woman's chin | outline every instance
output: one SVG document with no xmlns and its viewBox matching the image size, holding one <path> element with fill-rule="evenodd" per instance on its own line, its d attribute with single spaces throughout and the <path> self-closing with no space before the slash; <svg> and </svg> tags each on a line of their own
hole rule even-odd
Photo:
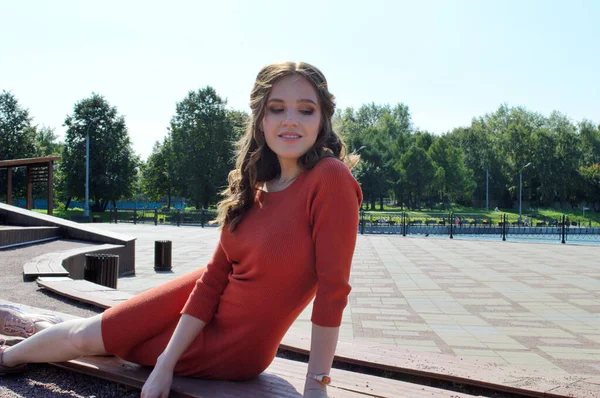
<svg viewBox="0 0 600 398">
<path fill-rule="evenodd" d="M 280 160 L 296 160 L 306 153 L 306 151 L 302 152 L 303 151 L 277 151 L 279 152 L 275 152 Z"/>
</svg>

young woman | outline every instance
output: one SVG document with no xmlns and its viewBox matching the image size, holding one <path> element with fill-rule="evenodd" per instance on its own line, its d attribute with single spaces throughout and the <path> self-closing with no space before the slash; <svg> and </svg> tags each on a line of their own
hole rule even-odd
<svg viewBox="0 0 600 398">
<path fill-rule="evenodd" d="M 359 207 L 362 201 L 362 193 L 350 170 L 358 160 L 352 155 L 346 155 L 344 144 L 331 127 L 335 106 L 325 78 L 317 68 L 308 64 L 287 62 L 268 65 L 259 72 L 251 96 L 252 115 L 245 134 L 238 143 L 236 168 L 229 173 L 229 185 L 223 201 L 219 203 L 217 221 L 223 226 L 219 242 L 207 266 L 143 293 L 92 318 L 65 322 L 50 326 L 14 346 L 0 348 L 0 372 L 8 372 L 25 363 L 63 361 L 87 355 L 113 354 L 128 361 L 154 367 L 142 390 L 142 398 L 168 397 L 173 374 L 223 380 L 246 380 L 257 376 L 269 366 L 286 331 L 313 298 L 311 347 L 304 393 L 304 397 L 325 397 L 344 307 L 350 290 L 348 282 L 357 233 Z M 9 317 L 13 333 L 17 324 L 33 331 L 35 318 L 5 309 L 0 315 L 0 328 Z"/>
</svg>

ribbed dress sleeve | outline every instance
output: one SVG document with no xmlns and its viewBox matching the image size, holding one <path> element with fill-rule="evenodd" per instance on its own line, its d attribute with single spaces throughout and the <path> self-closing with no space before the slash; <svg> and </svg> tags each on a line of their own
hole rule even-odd
<svg viewBox="0 0 600 398">
<path fill-rule="evenodd" d="M 314 168 L 315 176 L 314 182 L 309 191 L 310 218 L 312 227 L 312 238 L 315 245 L 315 260 L 318 283 L 316 296 L 313 305 L 311 321 L 318 325 L 328 327 L 337 327 L 341 325 L 343 311 L 347 303 L 347 298 L 351 290 L 349 283 L 351 264 L 357 237 L 360 204 L 362 203 L 362 193 L 357 182 L 346 165 L 337 159 L 325 159 Z"/>
<path fill-rule="evenodd" d="M 221 241 L 219 241 L 214 253 L 207 265 L 207 269 L 197 281 L 195 286 L 180 314 L 187 314 L 195 317 L 207 323 L 209 323 L 213 316 L 219 303 L 222 294 L 229 281 L 229 275 L 232 270 L 232 265 L 222 247 Z"/>
</svg>

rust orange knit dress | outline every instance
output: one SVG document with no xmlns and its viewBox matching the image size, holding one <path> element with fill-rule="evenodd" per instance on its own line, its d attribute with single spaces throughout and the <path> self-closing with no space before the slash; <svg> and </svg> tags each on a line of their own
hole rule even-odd
<svg viewBox="0 0 600 398">
<path fill-rule="evenodd" d="M 347 166 L 335 158 L 324 158 L 313 169 L 302 173 L 288 188 L 278 192 L 258 191 L 253 206 L 233 233 L 224 228 L 213 256 L 206 266 L 149 290 L 105 311 L 102 317 L 102 336 L 107 352 L 134 363 L 153 366 L 171 338 L 181 314 L 188 314 L 204 321 L 207 325 L 180 358 L 175 368 L 175 374 L 204 378 L 227 380 L 242 380 L 255 377 L 269 366 L 285 333 L 314 296 L 311 321 L 320 326 L 339 327 L 350 289 L 349 275 L 357 234 L 359 206 L 362 200 L 361 190 Z"/>
</svg>

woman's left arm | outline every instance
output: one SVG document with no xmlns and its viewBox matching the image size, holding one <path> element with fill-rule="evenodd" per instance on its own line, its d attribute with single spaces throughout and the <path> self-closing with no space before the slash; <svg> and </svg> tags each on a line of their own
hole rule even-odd
<svg viewBox="0 0 600 398">
<path fill-rule="evenodd" d="M 338 340 L 339 332 L 339 327 L 325 327 L 317 325 L 313 323 L 312 328 L 311 346 L 308 367 L 308 373 L 315 374 L 329 374 L 332 364 Z M 318 381 L 307 377 L 305 382 L 304 393 L 304 398 L 315 398 L 326 397 L 326 386 L 322 384 Z"/>
<path fill-rule="evenodd" d="M 311 348 L 308 369 L 308 373 L 315 375 L 329 374 L 332 364 L 338 340 L 339 330 L 342 320 L 343 311 L 346 306 L 351 288 L 349 282 L 351 265 L 357 236 L 359 209 L 362 198 L 362 193 L 358 184 L 347 167 L 342 162 L 327 160 L 314 174 L 318 182 L 309 193 L 312 236 L 315 246 L 315 267 L 317 279 L 317 292 L 313 303 Z M 326 386 L 308 376 L 305 385 L 305 398 L 317 398 L 326 397 Z"/>
</svg>

